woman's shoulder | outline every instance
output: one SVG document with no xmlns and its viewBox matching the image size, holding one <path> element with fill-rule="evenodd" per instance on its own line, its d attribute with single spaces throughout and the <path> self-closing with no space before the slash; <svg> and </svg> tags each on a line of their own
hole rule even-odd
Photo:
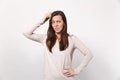
<svg viewBox="0 0 120 80">
<path fill-rule="evenodd" d="M 73 34 L 69 34 L 69 37 L 73 39 L 76 38 L 77 38 L 77 36 Z"/>
<path fill-rule="evenodd" d="M 69 38 L 74 42 L 76 42 L 81 41 L 79 37 L 73 34 L 69 34 Z"/>
<path fill-rule="evenodd" d="M 47 34 L 36 34 L 41 38 L 46 38 L 47 36 Z"/>
<path fill-rule="evenodd" d="M 48 34 L 38 34 L 37 33 L 39 42 L 43 42 L 45 39 L 46 41 L 47 35 Z"/>
</svg>

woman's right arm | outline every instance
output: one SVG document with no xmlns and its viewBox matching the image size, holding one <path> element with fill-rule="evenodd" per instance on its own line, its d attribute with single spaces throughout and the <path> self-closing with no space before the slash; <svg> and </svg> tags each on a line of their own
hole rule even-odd
<svg viewBox="0 0 120 80">
<path fill-rule="evenodd" d="M 42 24 L 39 23 L 34 26 L 30 27 L 30 28 L 23 32 L 23 35 L 29 39 L 35 41 L 40 42 L 40 38 L 43 37 L 39 34 L 34 33 L 34 31 Z"/>
<path fill-rule="evenodd" d="M 33 40 L 34 41 L 41 42 L 43 38 L 45 35 L 39 34 L 34 33 L 34 32 L 37 28 L 43 24 L 49 19 L 51 18 L 51 13 L 49 12 L 47 13 L 46 13 L 41 22 L 40 22 L 28 29 L 26 30 L 28 31 L 23 32 L 23 35 L 27 37 L 29 39 Z"/>
</svg>

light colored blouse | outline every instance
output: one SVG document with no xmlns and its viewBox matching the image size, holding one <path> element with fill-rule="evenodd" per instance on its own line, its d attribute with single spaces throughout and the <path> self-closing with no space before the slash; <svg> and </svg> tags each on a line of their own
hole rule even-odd
<svg viewBox="0 0 120 80">
<path fill-rule="evenodd" d="M 72 56 L 75 49 L 78 49 L 84 56 L 83 60 L 82 61 L 79 65 L 79 66 L 74 69 L 75 73 L 75 74 L 79 74 L 89 62 L 91 60 L 92 56 L 92 55 L 89 49 L 74 35 L 70 35 L 68 38 L 69 44 L 68 48 L 66 50 L 62 51 L 59 50 L 59 44 L 58 39 L 52 49 L 52 53 L 49 51 L 46 45 L 46 41 L 47 35 L 45 34 L 39 34 L 33 33 L 35 29 L 36 31 L 37 27 L 32 27 L 31 29 L 26 31 L 24 34 L 26 37 L 30 39 L 38 42 L 42 44 L 43 45 L 45 50 L 44 55 L 45 62 L 44 63 L 44 80 L 75 80 L 74 77 L 75 76 L 69 77 L 63 75 L 63 69 L 65 68 L 69 68 L 73 66 L 71 66 L 72 62 L 71 64 L 72 60 Z"/>
</svg>

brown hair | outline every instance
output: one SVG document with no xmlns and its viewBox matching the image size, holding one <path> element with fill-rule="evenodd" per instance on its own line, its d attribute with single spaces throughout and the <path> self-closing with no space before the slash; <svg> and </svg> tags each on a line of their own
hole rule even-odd
<svg viewBox="0 0 120 80">
<path fill-rule="evenodd" d="M 56 42 L 56 35 L 54 29 L 52 27 L 52 18 L 57 15 L 60 15 L 62 18 L 64 23 L 63 24 L 63 28 L 61 32 L 61 36 L 62 34 L 61 39 L 59 42 L 59 47 L 60 51 L 61 51 L 65 50 L 68 46 L 69 45 L 68 38 L 69 34 L 67 32 L 67 22 L 65 14 L 61 11 L 54 11 L 51 15 L 51 17 L 49 21 L 49 27 L 47 33 L 47 35 L 46 44 L 50 52 L 52 52 L 52 49 Z"/>
</svg>

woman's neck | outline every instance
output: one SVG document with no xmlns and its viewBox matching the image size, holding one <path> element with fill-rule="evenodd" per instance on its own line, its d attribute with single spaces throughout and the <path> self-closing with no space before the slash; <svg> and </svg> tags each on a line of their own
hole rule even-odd
<svg viewBox="0 0 120 80">
<path fill-rule="evenodd" d="M 59 42 L 61 39 L 61 34 L 56 34 L 56 36 Z"/>
</svg>

